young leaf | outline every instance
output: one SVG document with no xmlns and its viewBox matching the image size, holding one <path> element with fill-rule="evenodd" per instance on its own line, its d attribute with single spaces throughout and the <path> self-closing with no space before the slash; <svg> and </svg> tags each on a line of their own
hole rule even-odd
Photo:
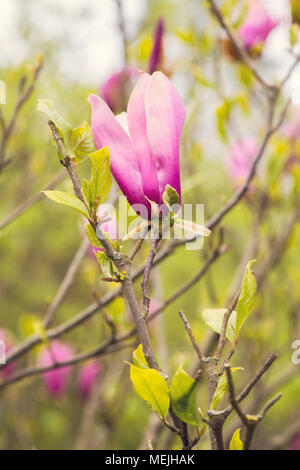
<svg viewBox="0 0 300 470">
<path fill-rule="evenodd" d="M 174 376 L 170 386 L 170 394 L 172 406 L 173 410 L 178 417 L 184 422 L 195 426 L 199 426 L 199 421 L 197 416 L 196 399 L 196 394 L 197 382 L 188 375 L 183 369 L 180 364 Z"/>
<path fill-rule="evenodd" d="M 224 100 L 223 104 L 219 107 L 218 107 L 216 111 L 217 125 L 218 131 L 221 137 L 225 140 L 227 139 L 227 132 L 226 128 L 228 121 L 229 120 L 232 108 L 232 103 L 228 100 Z"/>
<path fill-rule="evenodd" d="M 77 127 L 72 129 L 71 134 L 71 140 L 72 150 L 76 157 L 80 159 L 86 158 L 90 154 L 95 150 L 92 134 L 88 123 L 86 121 Z"/>
<path fill-rule="evenodd" d="M 140 344 L 137 349 L 134 350 L 133 355 L 133 364 L 137 367 L 144 369 L 149 369 L 149 367 L 145 358 L 142 347 L 142 344 Z"/>
<path fill-rule="evenodd" d="M 240 434 L 241 428 L 238 428 L 234 433 L 231 440 L 229 448 L 229 450 L 243 450 L 243 443 L 240 438 Z"/>
<path fill-rule="evenodd" d="M 204 309 L 202 313 L 202 317 L 206 324 L 212 328 L 216 332 L 219 334 L 221 333 L 224 315 L 227 311 L 226 307 L 219 309 Z M 227 327 L 226 334 L 227 339 L 232 343 L 233 343 L 235 339 L 236 319 L 236 311 L 233 311 L 230 316 Z"/>
<path fill-rule="evenodd" d="M 99 251 L 94 253 L 101 267 L 103 273 L 106 278 L 112 278 L 114 275 L 113 265 L 111 261 L 103 251 Z"/>
<path fill-rule="evenodd" d="M 84 227 L 87 236 L 88 236 L 90 243 L 94 246 L 98 248 L 102 248 L 102 246 L 94 230 L 90 224 L 86 224 Z"/>
<path fill-rule="evenodd" d="M 169 408 L 170 402 L 167 383 L 160 373 L 154 369 L 143 369 L 131 364 L 130 369 L 130 378 L 138 395 L 149 404 L 158 414 L 165 421 Z"/>
<path fill-rule="evenodd" d="M 89 219 L 89 214 L 86 207 L 85 206 L 82 201 L 73 195 L 65 192 L 59 191 L 43 191 L 46 196 L 50 199 L 57 203 L 65 205 L 70 207 L 81 213 L 86 217 Z"/>
<path fill-rule="evenodd" d="M 215 409 L 225 395 L 227 391 L 228 387 L 228 383 L 226 374 L 224 373 L 220 378 L 218 382 L 217 388 L 214 394 L 212 402 L 210 406 L 210 409 Z M 231 368 L 231 373 L 233 373 L 238 370 L 245 370 L 241 367 L 234 367 L 236 368 Z"/>
<path fill-rule="evenodd" d="M 250 312 L 253 305 L 257 286 L 256 280 L 253 274 L 250 269 L 252 264 L 255 260 L 251 260 L 247 265 L 245 269 L 241 289 L 241 293 L 239 297 L 237 305 L 236 324 L 236 338 L 238 338 L 241 329 Z"/>
<path fill-rule="evenodd" d="M 112 179 L 110 168 L 109 152 L 107 146 L 93 153 L 89 156 L 91 161 L 91 179 L 89 184 L 89 188 L 91 197 L 92 204 L 94 205 L 96 199 L 99 199 L 99 202 L 103 203 L 109 192 L 111 187 Z"/>
<path fill-rule="evenodd" d="M 69 133 L 71 130 L 71 125 L 67 122 L 65 120 L 56 110 L 54 104 L 51 100 L 43 99 L 39 99 L 37 105 L 37 110 L 47 114 L 54 123 L 61 133 L 62 134 Z"/>
<path fill-rule="evenodd" d="M 167 184 L 165 188 L 162 196 L 162 200 L 165 205 L 171 210 L 172 210 L 172 206 L 181 204 L 180 203 L 180 198 L 177 192 L 173 187 L 168 184 Z"/>
</svg>

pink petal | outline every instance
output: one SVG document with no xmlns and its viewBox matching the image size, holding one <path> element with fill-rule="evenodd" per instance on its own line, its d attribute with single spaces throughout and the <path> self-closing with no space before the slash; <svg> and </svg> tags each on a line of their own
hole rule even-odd
<svg viewBox="0 0 300 470">
<path fill-rule="evenodd" d="M 50 349 L 45 346 L 41 351 L 38 358 L 38 362 L 40 366 L 45 367 L 52 365 L 56 362 L 57 363 L 64 362 L 71 358 L 74 354 L 73 348 L 67 344 L 59 341 L 52 341 Z M 43 378 L 46 386 L 50 394 L 54 395 L 58 395 L 66 389 L 72 370 L 72 366 L 66 366 L 60 368 L 54 369 L 43 373 Z"/>
<path fill-rule="evenodd" d="M 145 97 L 151 81 L 151 76 L 145 73 L 140 76 L 139 80 L 132 93 L 128 105 L 128 110 L 127 114 L 129 131 L 131 139 L 134 145 L 136 152 L 138 158 L 144 194 L 151 200 L 159 204 L 160 202 L 160 198 L 157 175 L 157 170 L 147 138 L 145 102 Z"/>
<path fill-rule="evenodd" d="M 273 20 L 264 6 L 260 0 L 255 0 L 251 2 L 246 20 L 240 28 L 238 34 L 245 46 L 245 47 L 249 49 L 257 44 L 265 41 L 270 33 L 278 24 L 278 22 Z"/>
<path fill-rule="evenodd" d="M 148 141 L 150 145 L 157 169 L 160 196 L 162 196 L 166 185 L 169 184 L 181 195 L 180 180 L 180 163 L 179 159 L 180 141 L 180 136 L 185 117 L 185 109 L 181 99 L 176 89 L 168 79 L 162 72 L 156 72 L 152 75 L 145 102 L 146 106 L 146 117 Z"/>
<path fill-rule="evenodd" d="M 122 128 L 109 108 L 103 100 L 97 96 L 92 94 L 88 100 L 91 105 L 92 113 L 91 127 L 96 148 L 101 148 L 107 146 L 109 150 L 110 156 L 111 171 L 125 196 L 127 196 L 130 205 L 134 204 L 143 203 L 145 199 L 143 192 L 138 160 L 135 151 L 127 134 Z"/>
</svg>

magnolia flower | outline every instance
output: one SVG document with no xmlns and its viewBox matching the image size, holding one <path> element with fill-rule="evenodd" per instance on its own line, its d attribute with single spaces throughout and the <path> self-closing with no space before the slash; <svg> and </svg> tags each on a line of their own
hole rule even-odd
<svg viewBox="0 0 300 470">
<path fill-rule="evenodd" d="M 179 159 L 180 137 L 185 118 L 185 109 L 181 99 L 176 89 L 166 76 L 161 72 L 155 72 L 152 76 L 146 73 L 141 75 L 130 97 L 127 112 L 121 115 L 123 128 L 104 101 L 95 95 L 89 95 L 92 113 L 91 124 L 95 145 L 98 149 L 107 146 L 110 154 L 111 171 L 130 205 L 138 204 L 147 209 L 140 215 L 146 219 L 150 214 L 150 207 L 149 200 L 161 206 L 163 193 L 167 184 L 173 187 L 180 196 L 181 192 L 180 183 L 180 166 Z"/>
<path fill-rule="evenodd" d="M 244 46 L 248 50 L 256 46 L 265 42 L 268 36 L 273 29 L 278 25 L 278 21 L 276 21 L 271 17 L 261 1 L 262 0 L 251 0 L 247 16 L 244 22 L 238 31 L 238 35 Z"/>
<path fill-rule="evenodd" d="M 73 347 L 65 343 L 58 341 L 53 341 L 50 346 L 44 346 L 39 355 L 38 360 L 39 365 L 42 367 L 50 366 L 56 363 L 64 362 L 71 358 L 74 354 Z M 47 389 L 50 394 L 56 396 L 64 392 L 68 384 L 72 369 L 72 366 L 65 366 L 48 371 L 43 373 L 43 378 Z"/>
<path fill-rule="evenodd" d="M 132 88 L 132 87 L 138 76 L 138 69 L 135 67 L 127 67 L 111 75 L 103 84 L 100 89 L 100 94 L 103 99 L 114 113 L 119 113 L 126 109 L 129 94 Z"/>
<path fill-rule="evenodd" d="M 100 95 L 110 108 L 114 114 L 120 113 L 126 109 L 130 93 L 135 84 L 139 74 L 138 68 L 134 66 L 128 66 L 111 75 L 102 85 L 100 89 Z M 151 75 L 155 71 L 163 68 L 163 63 L 164 59 L 163 52 L 163 45 L 164 23 L 163 19 L 159 19 L 154 32 L 154 41 L 148 64 L 148 70 Z"/>
<path fill-rule="evenodd" d="M 257 154 L 258 150 L 257 144 L 255 140 L 251 138 L 246 138 L 248 139 L 239 140 L 234 143 L 231 147 L 230 152 L 228 163 L 228 171 L 231 178 L 235 183 L 239 184 L 244 182 L 248 175 L 252 164 Z"/>
<path fill-rule="evenodd" d="M 92 389 L 97 379 L 100 372 L 100 363 L 95 360 L 87 363 L 81 368 L 78 378 L 78 389 L 80 394 L 83 398 L 87 398 L 89 396 Z"/>
<path fill-rule="evenodd" d="M 13 345 L 13 343 L 10 335 L 7 331 L 7 330 L 3 328 L 1 329 L 0 330 L 0 341 L 4 343 L 4 351 L 1 351 L 1 353 L 5 353 L 6 354 L 12 349 Z M 15 362 L 14 364 L 13 362 L 8 364 L 1 368 L 0 373 L 4 379 L 5 378 L 9 377 L 15 369 Z"/>
<path fill-rule="evenodd" d="M 158 20 L 155 30 L 154 35 L 154 42 L 152 50 L 150 55 L 148 69 L 149 73 L 151 74 L 158 70 L 162 68 L 163 62 L 163 42 L 164 26 L 164 22 L 162 18 Z"/>
</svg>

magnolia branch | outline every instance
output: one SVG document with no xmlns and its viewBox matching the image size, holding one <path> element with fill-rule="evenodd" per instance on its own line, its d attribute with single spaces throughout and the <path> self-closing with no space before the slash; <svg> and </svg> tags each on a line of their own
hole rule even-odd
<svg viewBox="0 0 300 470">
<path fill-rule="evenodd" d="M 6 145 L 10 137 L 13 133 L 17 120 L 20 110 L 30 97 L 35 88 L 36 83 L 43 65 L 42 59 L 40 60 L 34 71 L 32 81 L 28 87 L 24 89 L 25 80 L 22 78 L 20 85 L 20 94 L 16 105 L 10 120 L 7 126 L 1 113 L 1 126 L 3 130 L 2 137 L 0 143 L 0 173 L 4 167 L 10 163 L 11 159 L 6 159 L 5 151 L 6 149 Z"/>
</svg>

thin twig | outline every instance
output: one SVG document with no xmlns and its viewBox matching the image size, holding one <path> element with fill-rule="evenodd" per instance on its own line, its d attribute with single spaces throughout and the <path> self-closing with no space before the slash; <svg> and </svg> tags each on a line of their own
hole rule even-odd
<svg viewBox="0 0 300 470">
<path fill-rule="evenodd" d="M 43 191 L 48 190 L 50 190 L 57 186 L 65 177 L 65 172 L 62 170 L 55 175 L 49 182 L 45 187 L 44 190 L 38 192 L 32 196 L 23 203 L 4 218 L 0 223 L 0 231 L 4 228 L 25 212 L 29 208 L 36 203 L 41 200 L 45 197 Z"/>
<path fill-rule="evenodd" d="M 6 159 L 5 156 L 6 144 L 12 134 L 14 130 L 19 113 L 21 109 L 26 102 L 30 97 L 34 89 L 39 75 L 43 65 L 43 63 L 41 59 L 34 71 L 32 82 L 28 87 L 23 93 L 23 86 L 20 87 L 20 93 L 21 93 L 19 97 L 11 118 L 8 124 L 9 125 L 5 125 L 2 117 L 2 125 L 3 131 L 2 138 L 0 144 L 0 173 L 6 165 L 10 162 L 10 159 Z"/>
<path fill-rule="evenodd" d="M 157 253 L 157 251 L 160 241 L 159 237 L 158 239 L 154 239 L 152 242 L 150 251 L 146 262 L 143 279 L 141 284 L 143 297 L 143 314 L 146 318 L 149 312 L 150 303 L 149 290 L 149 280 L 151 269 L 153 265 L 154 259 Z"/>
<path fill-rule="evenodd" d="M 86 253 L 88 248 L 90 245 L 89 240 L 85 237 L 75 254 L 68 268 L 60 286 L 54 299 L 48 309 L 45 316 L 44 325 L 45 328 L 48 328 L 52 321 L 55 313 L 61 304 L 73 282 L 76 273 Z"/>
</svg>

